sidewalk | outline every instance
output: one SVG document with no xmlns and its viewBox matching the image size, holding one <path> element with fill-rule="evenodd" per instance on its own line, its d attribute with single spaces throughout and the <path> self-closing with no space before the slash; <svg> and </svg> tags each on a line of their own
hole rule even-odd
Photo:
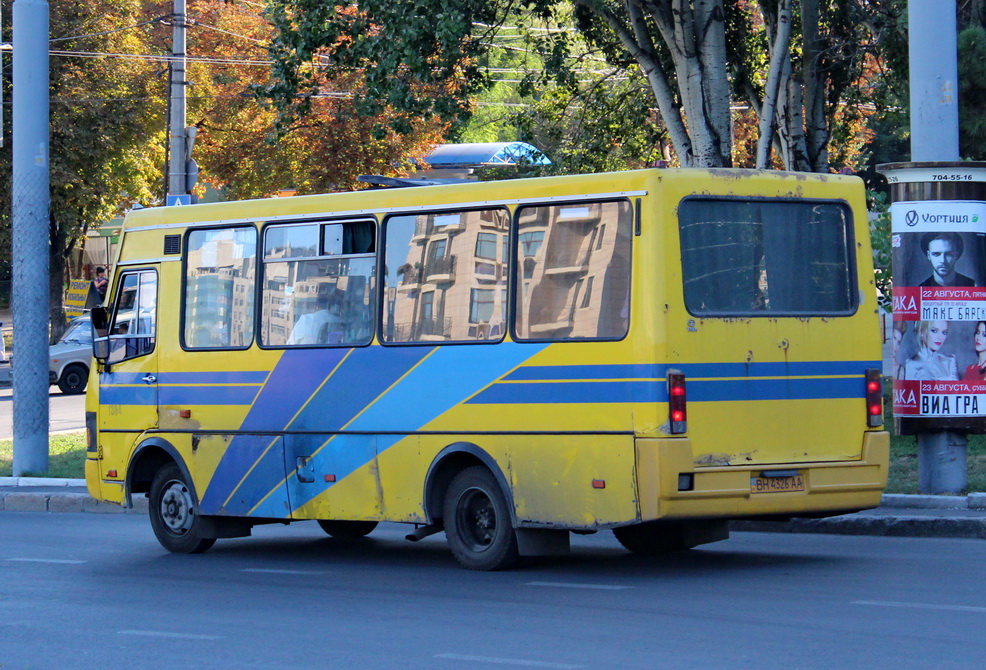
<svg viewBox="0 0 986 670">
<path fill-rule="evenodd" d="M 773 521 L 734 521 L 731 530 L 753 532 L 810 533 L 907 537 L 937 537 L 986 539 L 986 493 L 974 493 L 967 496 L 934 496 L 885 494 L 879 508 L 851 514 L 821 519 L 797 519 L 785 522 Z M 89 496 L 83 480 L 15 477 L 0 477 L 0 511 L 45 512 L 126 513 L 147 514 L 147 498 L 140 494 L 134 496 L 134 509 L 124 509 L 118 505 L 96 501 Z"/>
</svg>

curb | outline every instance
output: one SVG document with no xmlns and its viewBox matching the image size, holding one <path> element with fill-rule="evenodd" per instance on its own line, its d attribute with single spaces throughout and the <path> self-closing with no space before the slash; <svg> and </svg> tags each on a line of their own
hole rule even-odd
<svg viewBox="0 0 986 670">
<path fill-rule="evenodd" d="M 896 516 L 855 516 L 851 515 L 821 519 L 795 519 L 786 522 L 768 521 L 737 521 L 729 523 L 732 531 L 745 532 L 798 533 L 831 534 L 869 536 L 986 539 L 986 518 L 960 518 L 913 516 L 903 514 Z"/>
<path fill-rule="evenodd" d="M 99 501 L 93 498 L 86 492 L 46 492 L 0 492 L 0 511 L 70 513 L 147 514 L 148 502 L 146 497 L 140 496 L 133 498 L 133 508 L 124 508 L 118 504 Z"/>
<path fill-rule="evenodd" d="M 0 487 L 80 487 L 84 488 L 87 485 L 85 479 L 44 478 L 40 477 L 0 477 Z"/>
</svg>

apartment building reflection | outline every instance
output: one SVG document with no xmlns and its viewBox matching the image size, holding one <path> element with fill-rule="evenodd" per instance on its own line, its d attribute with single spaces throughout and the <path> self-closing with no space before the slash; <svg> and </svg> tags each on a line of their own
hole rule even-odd
<svg viewBox="0 0 986 670">
<path fill-rule="evenodd" d="M 210 236 L 196 241 L 194 233 L 189 239 L 185 301 L 186 345 L 193 347 L 235 347 L 249 345 L 252 340 L 255 275 L 255 240 L 245 242 L 228 231 L 210 232 Z"/>
<path fill-rule="evenodd" d="M 457 341 L 500 339 L 505 329 L 509 248 L 508 215 L 504 210 L 482 210 L 465 212 L 395 217 L 388 222 L 387 257 L 398 258 L 397 251 L 407 248 L 402 264 L 388 279 L 384 319 L 384 338 L 389 341 Z M 632 220 L 628 203 L 597 203 L 575 207 L 556 206 L 523 208 L 519 214 L 516 325 L 519 336 L 532 339 L 619 337 L 626 332 L 629 282 L 630 229 Z"/>
</svg>

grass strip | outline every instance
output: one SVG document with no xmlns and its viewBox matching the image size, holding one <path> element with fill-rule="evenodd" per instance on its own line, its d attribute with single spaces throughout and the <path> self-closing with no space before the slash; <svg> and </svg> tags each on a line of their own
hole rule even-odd
<svg viewBox="0 0 986 670">
<path fill-rule="evenodd" d="M 49 467 L 47 471 L 40 473 L 27 473 L 23 476 L 31 476 L 80 479 L 84 478 L 84 470 L 86 443 L 86 436 L 85 431 L 49 435 Z M 11 476 L 13 463 L 13 439 L 2 439 L 0 443 L 0 476 Z"/>
</svg>

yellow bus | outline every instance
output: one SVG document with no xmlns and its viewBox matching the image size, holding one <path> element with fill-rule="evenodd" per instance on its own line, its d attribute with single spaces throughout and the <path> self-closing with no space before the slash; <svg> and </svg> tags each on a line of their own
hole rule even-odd
<svg viewBox="0 0 986 670">
<path fill-rule="evenodd" d="M 728 537 L 728 519 L 834 515 L 877 506 L 886 481 L 890 440 L 882 427 L 881 344 L 863 187 L 858 178 L 760 171 L 652 169 L 619 173 L 453 184 L 378 178 L 386 186 L 353 192 L 132 211 L 125 220 L 108 309 L 93 313 L 95 366 L 87 396 L 87 485 L 94 498 L 130 506 L 135 494 L 148 495 L 151 525 L 162 546 L 175 553 L 202 552 L 220 538 L 247 536 L 255 524 L 315 520 L 331 536 L 357 539 L 383 521 L 411 524 L 409 540 L 444 531 L 453 556 L 468 569 L 508 568 L 522 556 L 567 552 L 570 534 L 611 529 L 626 549 L 644 554 L 683 549 Z"/>
</svg>

